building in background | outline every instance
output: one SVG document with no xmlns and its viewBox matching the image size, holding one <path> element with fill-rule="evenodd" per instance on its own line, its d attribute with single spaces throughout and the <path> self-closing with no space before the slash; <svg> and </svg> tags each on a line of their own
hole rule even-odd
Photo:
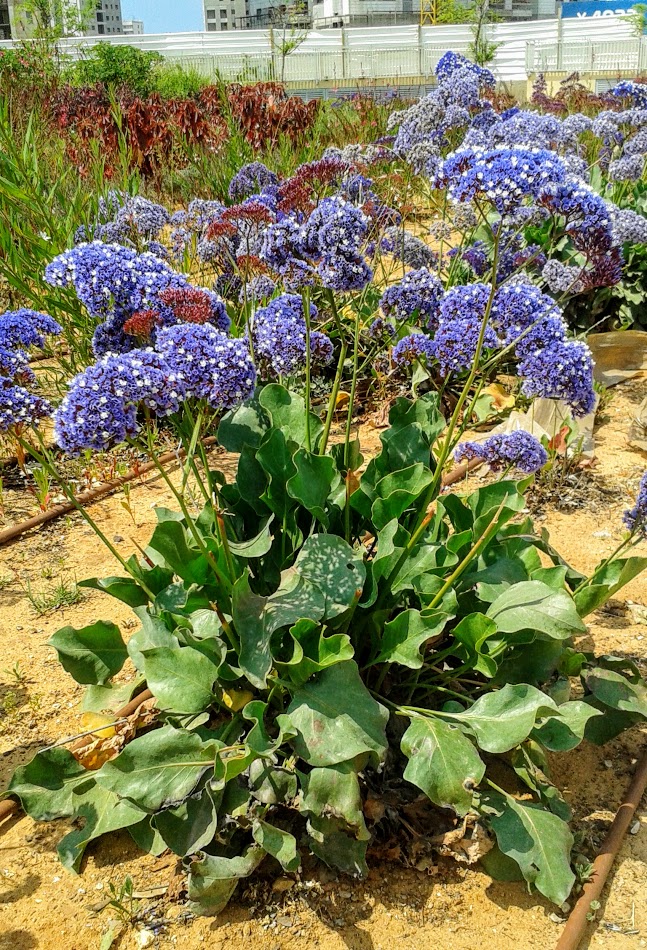
<svg viewBox="0 0 647 950">
<path fill-rule="evenodd" d="M 100 35 L 123 35 L 123 24 L 121 6 L 121 0 L 97 0 L 96 7 L 89 17 L 84 32 L 85 36 Z M 83 0 L 76 0 L 82 9 Z"/>
<path fill-rule="evenodd" d="M 5 40 L 12 40 L 12 12 L 10 8 L 9 0 L 0 0 L 0 39 Z"/>
<path fill-rule="evenodd" d="M 312 0 L 297 0 L 291 3 L 279 3 L 272 0 L 203 0 L 205 30 L 209 32 L 217 32 L 234 29 L 257 29 L 271 26 L 303 29 L 312 26 Z"/>
<path fill-rule="evenodd" d="M 123 31 L 123 35 L 132 35 L 136 36 L 144 34 L 144 22 L 139 19 L 125 19 L 122 21 Z"/>
</svg>

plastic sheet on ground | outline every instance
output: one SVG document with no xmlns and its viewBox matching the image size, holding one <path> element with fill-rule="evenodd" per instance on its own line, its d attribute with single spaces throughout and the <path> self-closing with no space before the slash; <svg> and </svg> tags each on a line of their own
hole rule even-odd
<svg viewBox="0 0 647 950">
<path fill-rule="evenodd" d="M 587 338 L 587 342 L 592 352 L 595 363 L 594 376 L 595 381 L 609 387 L 647 372 L 647 331 L 625 330 L 591 334 Z"/>
</svg>

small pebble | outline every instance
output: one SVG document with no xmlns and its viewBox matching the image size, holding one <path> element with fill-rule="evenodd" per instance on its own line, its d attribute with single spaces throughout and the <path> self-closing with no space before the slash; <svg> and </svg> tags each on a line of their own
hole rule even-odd
<svg viewBox="0 0 647 950">
<path fill-rule="evenodd" d="M 613 765 L 612 761 L 607 759 L 608 760 L 604 760 L 603 764 L 607 769 L 611 769 L 613 766 Z"/>
<path fill-rule="evenodd" d="M 564 918 L 560 917 L 557 913 L 552 913 L 549 915 L 549 919 L 553 922 L 559 924 L 561 924 L 565 922 Z"/>
<path fill-rule="evenodd" d="M 641 823 L 639 819 L 636 819 L 632 825 L 631 824 L 630 833 L 632 835 L 637 835 L 641 828 Z"/>
<path fill-rule="evenodd" d="M 155 935 L 152 931 L 144 929 L 138 932 L 136 939 L 139 947 L 141 948 L 145 948 L 149 947 L 153 944 L 155 939 Z"/>
<path fill-rule="evenodd" d="M 113 541 L 116 543 L 121 543 L 125 540 L 124 539 L 121 535 L 117 534 L 116 533 L 113 537 Z"/>
</svg>

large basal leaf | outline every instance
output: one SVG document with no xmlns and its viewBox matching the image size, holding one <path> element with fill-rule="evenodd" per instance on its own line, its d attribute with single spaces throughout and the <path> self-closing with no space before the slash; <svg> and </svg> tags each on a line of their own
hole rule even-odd
<svg viewBox="0 0 647 950">
<path fill-rule="evenodd" d="M 485 774 L 485 766 L 472 743 L 457 726 L 433 717 L 413 718 L 401 742 L 402 751 L 409 760 L 404 772 L 404 778 L 422 790 L 432 802 L 442 807 L 451 807 L 460 815 L 466 814 L 472 807 L 473 791 Z"/>
<path fill-rule="evenodd" d="M 523 804 L 510 796 L 492 792 L 482 798 L 482 806 L 488 814 L 488 820 L 496 836 L 500 850 L 519 865 L 525 879 L 551 901 L 559 905 L 567 899 L 575 881 L 575 876 L 571 870 L 570 859 L 573 837 L 566 823 L 556 815 L 535 804 Z"/>
<path fill-rule="evenodd" d="M 250 559 L 260 557 L 268 553 L 272 545 L 272 536 L 270 528 L 275 516 L 270 516 L 265 522 L 258 534 L 253 538 L 246 541 L 239 542 L 229 541 L 229 546 L 231 551 L 236 557 L 244 559 Z"/>
<path fill-rule="evenodd" d="M 300 866 L 300 858 L 297 848 L 296 840 L 293 835 L 261 819 L 257 819 L 253 825 L 252 832 L 255 842 L 266 852 L 275 858 L 287 872 L 296 872 Z"/>
<path fill-rule="evenodd" d="M 295 447 L 293 443 L 288 443 L 286 436 L 280 429 L 273 428 L 268 433 L 256 453 L 256 460 L 262 467 L 267 477 L 269 482 L 261 498 L 265 505 L 281 519 L 284 519 L 288 511 L 295 507 L 297 501 L 287 493 L 287 485 L 296 472 L 293 456 Z"/>
<path fill-rule="evenodd" d="M 178 713 L 198 713 L 207 709 L 213 702 L 213 687 L 217 677 L 217 669 L 213 662 L 203 653 L 189 647 L 175 648 L 160 647 L 145 651 L 143 673 L 160 709 L 166 711 Z"/>
<path fill-rule="evenodd" d="M 249 401 L 226 413 L 219 423 L 217 435 L 218 441 L 228 452 L 241 453 L 245 447 L 255 448 L 259 446 L 268 426 L 266 414 L 255 397 L 252 401 Z"/>
<path fill-rule="evenodd" d="M 361 680 L 355 661 L 347 661 L 326 669 L 296 691 L 286 715 L 279 717 L 279 723 L 285 728 L 295 730 L 294 748 L 297 754 L 312 766 L 327 766 L 349 760 L 368 752 L 376 765 L 381 761 L 387 749 L 385 730 L 388 719 L 388 711 L 373 699 Z"/>
<path fill-rule="evenodd" d="M 530 630 L 554 639 L 568 639 L 576 633 L 586 632 L 586 627 L 580 618 L 573 600 L 566 591 L 556 591 L 541 581 L 526 581 L 515 585 L 506 590 L 491 604 L 487 611 L 487 616 L 494 620 L 500 633 L 513 633 L 523 630 Z"/>
<path fill-rule="evenodd" d="M 576 747 L 583 740 L 588 723 L 591 718 L 603 715 L 601 711 L 582 701 L 572 701 L 561 704 L 558 708 L 560 717 L 550 717 L 544 723 L 540 723 L 532 734 L 544 746 L 551 751 L 555 752 L 568 751 Z"/>
<path fill-rule="evenodd" d="M 375 487 L 376 497 L 371 509 L 371 516 L 374 526 L 378 531 L 385 527 L 388 522 L 395 518 L 399 518 L 405 511 L 411 507 L 433 480 L 433 475 L 429 467 L 421 463 L 417 463 L 405 469 L 388 474 L 381 479 Z"/>
<path fill-rule="evenodd" d="M 98 590 L 108 594 L 132 607 L 143 606 L 149 602 L 148 596 L 134 578 L 111 576 L 106 578 L 93 578 L 80 581 L 78 585 L 80 587 Z"/>
<path fill-rule="evenodd" d="M 157 525 L 146 549 L 146 553 L 157 563 L 171 568 L 176 575 L 188 583 L 204 584 L 209 577 L 210 567 L 205 557 L 195 548 L 189 546 L 186 529 L 180 521 L 165 521 Z"/>
<path fill-rule="evenodd" d="M 463 713 L 452 714 L 452 721 L 458 721 L 474 735 L 480 748 L 487 752 L 502 753 L 510 750 L 527 738 L 534 727 L 536 719 L 540 716 L 558 715 L 558 708 L 552 699 L 535 687 L 525 684 L 508 684 L 498 691 L 485 694 Z M 443 713 L 445 717 L 451 714 Z"/>
<path fill-rule="evenodd" d="M 91 625 L 77 630 L 69 625 L 57 631 L 47 643 L 55 648 L 62 666 L 81 685 L 104 685 L 110 678 L 121 670 L 128 655 L 119 627 L 111 622 L 98 621 Z"/>
<path fill-rule="evenodd" d="M 66 748 L 54 748 L 37 753 L 29 763 L 16 769 L 13 775 L 7 791 L 19 798 L 26 813 L 35 820 L 48 821 L 63 817 L 69 817 L 74 813 L 73 796 L 74 789 L 87 782 L 90 774 L 74 757 Z"/>
<path fill-rule="evenodd" d="M 333 459 L 329 456 L 321 456 L 310 453 L 303 449 L 299 449 L 292 458 L 297 471 L 287 483 L 287 492 L 324 525 L 328 527 L 328 519 L 325 509 L 327 498 L 340 482 L 340 477 L 336 471 Z"/>
<path fill-rule="evenodd" d="M 316 534 L 308 538 L 303 545 L 294 565 L 294 570 L 320 590 L 325 597 L 324 619 L 329 620 L 343 613 L 361 594 L 366 577 L 366 569 L 362 557 L 343 539 L 334 535 Z"/>
<path fill-rule="evenodd" d="M 473 662 L 475 670 L 488 677 L 492 677 L 496 674 L 497 668 L 496 660 L 488 653 L 488 640 L 496 636 L 497 628 L 493 620 L 480 613 L 472 613 L 463 618 L 453 631 L 453 635 L 464 650 L 457 649 L 457 654 L 463 658 Z"/>
<path fill-rule="evenodd" d="M 303 619 L 289 629 L 293 650 L 291 658 L 285 662 L 276 662 L 276 667 L 296 685 L 304 683 L 314 674 L 337 663 L 352 659 L 354 651 L 349 635 L 343 634 L 333 634 L 326 637 L 320 624 Z"/>
<path fill-rule="evenodd" d="M 222 797 L 221 792 L 215 792 L 208 781 L 204 786 L 178 806 L 162 811 L 154 817 L 153 824 L 167 847 L 176 854 L 182 857 L 207 847 L 213 839 L 217 830 L 218 818 L 217 809 Z"/>
<path fill-rule="evenodd" d="M 425 437 L 427 443 L 431 446 L 442 432 L 445 426 L 445 420 L 440 410 L 440 401 L 437 392 L 430 392 L 411 400 L 404 397 L 398 397 L 390 408 L 389 415 L 390 426 L 394 431 L 398 432 L 413 424 L 418 424 Z"/>
<path fill-rule="evenodd" d="M 306 420 L 305 401 L 302 396 L 288 390 L 280 384 L 268 384 L 260 391 L 259 401 L 272 421 L 273 427 L 282 431 L 286 438 L 302 446 L 306 445 Z M 319 417 L 310 412 L 310 425 L 311 447 L 314 448 L 319 435 L 323 430 L 323 425 Z"/>
<path fill-rule="evenodd" d="M 365 823 L 362 807 L 362 801 L 357 772 L 346 762 L 333 767 L 312 769 L 308 774 L 301 774 L 302 795 L 298 805 L 300 812 L 308 817 L 308 830 L 310 846 L 314 854 L 329 865 L 350 874 L 364 876 L 367 872 L 365 856 L 370 835 Z"/>
<path fill-rule="evenodd" d="M 408 609 L 400 613 L 391 621 L 385 624 L 380 653 L 375 662 L 383 662 L 396 663 L 414 669 L 420 669 L 424 660 L 419 650 L 423 644 L 441 634 L 452 615 L 436 609 L 421 612 L 415 609 Z"/>
<path fill-rule="evenodd" d="M 176 636 L 170 631 L 161 618 L 151 614 L 148 608 L 142 607 L 134 610 L 142 624 L 141 629 L 133 634 L 128 643 L 127 652 L 136 668 L 140 673 L 143 669 L 145 661 L 144 652 L 157 648 L 179 648 L 179 642 Z"/>
<path fill-rule="evenodd" d="M 165 726 L 131 741 L 116 758 L 104 764 L 96 774 L 96 780 L 101 786 L 130 801 L 145 811 L 153 812 L 182 803 L 194 790 L 201 778 L 214 763 L 218 745 L 216 741 L 204 742 L 196 733 Z"/>
<path fill-rule="evenodd" d="M 188 895 L 192 912 L 198 915 L 212 916 L 221 912 L 226 906 L 234 892 L 239 880 L 252 874 L 264 858 L 266 852 L 260 847 L 254 844 L 243 855 L 229 858 L 210 855 L 199 851 L 195 856 L 185 859 L 184 865 L 188 872 Z"/>
<path fill-rule="evenodd" d="M 135 692 L 143 687 L 143 680 L 140 678 L 136 680 L 121 684 L 113 684 L 109 683 L 103 686 L 88 686 L 84 694 L 82 705 L 82 711 L 87 712 L 99 713 L 106 712 L 115 712 L 124 706 L 132 699 Z"/>
<path fill-rule="evenodd" d="M 57 849 L 60 860 L 67 869 L 78 873 L 85 850 L 89 843 L 105 834 L 137 824 L 145 817 L 145 812 L 128 801 L 119 799 L 116 794 L 96 784 L 93 778 L 76 789 L 72 796 L 72 801 L 74 818 L 83 821 L 82 827 L 74 829 L 59 842 Z"/>
<path fill-rule="evenodd" d="M 332 816 L 324 815 L 308 819 L 307 828 L 310 847 L 313 853 L 328 866 L 336 868 L 347 874 L 362 878 L 367 877 L 366 853 L 370 834 L 359 832 L 357 836 L 349 832 L 346 823 Z"/>
<path fill-rule="evenodd" d="M 586 586 L 573 595 L 576 606 L 580 616 L 584 617 L 602 605 L 618 591 L 647 568 L 647 558 L 641 557 L 630 557 L 625 559 L 615 559 L 600 570 L 594 577 L 595 583 Z"/>
<path fill-rule="evenodd" d="M 612 670 L 598 667 L 585 671 L 584 682 L 587 688 L 599 702 L 621 712 L 636 714 L 647 718 L 647 687 L 643 681 L 631 682 L 624 676 Z"/>
</svg>

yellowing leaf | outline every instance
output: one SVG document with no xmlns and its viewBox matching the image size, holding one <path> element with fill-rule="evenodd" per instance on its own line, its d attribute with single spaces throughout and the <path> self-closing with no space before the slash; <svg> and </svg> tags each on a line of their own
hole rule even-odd
<svg viewBox="0 0 647 950">
<path fill-rule="evenodd" d="M 515 403 L 515 397 L 511 395 L 498 383 L 493 383 L 484 389 L 484 393 L 488 394 L 491 398 L 493 408 L 499 411 L 514 407 Z"/>
<path fill-rule="evenodd" d="M 115 735 L 116 729 L 114 724 L 114 720 L 112 717 L 96 713 L 86 712 L 81 716 L 81 723 L 84 730 L 94 730 L 92 735 L 97 738 L 108 739 Z"/>
<path fill-rule="evenodd" d="M 254 694 L 250 690 L 233 689 L 228 690 L 223 690 L 222 700 L 226 706 L 234 712 L 241 710 L 244 706 L 254 698 Z"/>
<path fill-rule="evenodd" d="M 345 391 L 340 390 L 337 395 L 335 404 L 335 408 L 339 409 L 343 408 L 347 406 L 350 400 L 350 394 Z"/>
</svg>

